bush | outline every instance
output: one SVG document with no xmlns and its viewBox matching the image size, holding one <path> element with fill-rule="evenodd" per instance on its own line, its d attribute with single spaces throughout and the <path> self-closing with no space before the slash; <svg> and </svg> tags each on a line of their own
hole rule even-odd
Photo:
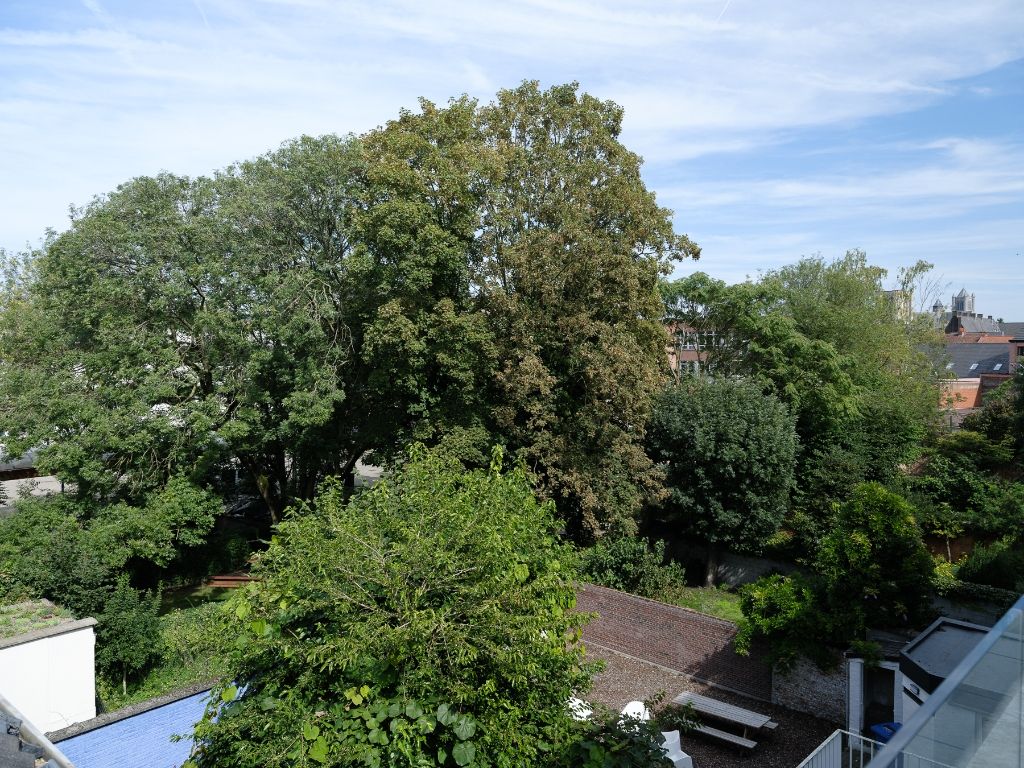
<svg viewBox="0 0 1024 768">
<path fill-rule="evenodd" d="M 756 637 L 767 641 L 769 661 L 780 670 L 790 670 L 800 656 L 807 656 L 823 667 L 830 666 L 834 656 L 822 641 L 829 631 L 818 608 L 818 601 L 813 584 L 801 574 L 786 575 L 777 574 L 766 576 L 753 583 L 740 588 L 742 619 L 734 642 L 737 653 L 748 655 Z"/>
<path fill-rule="evenodd" d="M 668 588 L 685 585 L 685 573 L 681 566 L 671 560 L 666 561 L 664 541 L 658 540 L 651 546 L 646 538 L 622 537 L 612 540 L 602 540 L 582 553 L 581 571 L 583 578 L 595 584 L 647 597 L 660 597 Z"/>
<path fill-rule="evenodd" d="M 651 768 L 670 765 L 661 746 L 661 734 L 655 721 L 642 721 L 613 712 L 596 713 L 590 719 L 579 725 L 581 732 L 578 739 L 567 749 L 559 764 L 567 768 Z"/>
<path fill-rule="evenodd" d="M 1004 539 L 991 544 L 976 546 L 960 567 L 957 574 L 960 580 L 1017 592 L 1024 592 L 1024 551 Z"/>
<path fill-rule="evenodd" d="M 132 588 L 126 575 L 122 574 L 112 595 L 108 600 L 98 623 L 96 657 L 97 666 L 106 673 L 119 675 L 122 683 L 122 693 L 126 694 L 128 676 L 137 674 L 146 668 L 158 657 L 160 652 L 159 593 L 142 594 Z"/>
<path fill-rule="evenodd" d="M 104 676 L 97 677 L 97 691 L 105 712 L 175 691 L 195 683 L 215 680 L 226 673 L 226 658 L 234 640 L 223 629 L 225 621 L 224 606 L 220 603 L 208 603 L 199 606 L 172 611 L 159 618 L 159 655 L 145 675 L 129 681 L 125 690 L 120 681 Z"/>
<path fill-rule="evenodd" d="M 592 670 L 577 639 L 586 616 L 575 611 L 575 552 L 557 540 L 553 504 L 537 502 L 523 468 L 503 475 L 499 450 L 489 470 L 467 471 L 453 460 L 416 446 L 400 472 L 385 477 L 371 489 L 347 499 L 340 485 L 323 489 L 314 509 L 303 509 L 279 525 L 269 548 L 253 568 L 258 579 L 235 593 L 230 634 L 236 638 L 226 675 L 217 689 L 219 700 L 196 730 L 195 765 L 237 768 L 320 765 L 365 766 L 545 765 L 566 746 L 575 727 L 564 702 L 588 686 Z"/>
</svg>

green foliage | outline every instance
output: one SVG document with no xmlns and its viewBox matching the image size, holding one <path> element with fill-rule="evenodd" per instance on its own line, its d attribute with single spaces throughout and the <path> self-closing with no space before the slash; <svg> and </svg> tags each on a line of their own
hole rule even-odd
<svg viewBox="0 0 1024 768">
<path fill-rule="evenodd" d="M 255 568 L 260 579 L 239 592 L 232 605 L 237 643 L 217 703 L 198 730 L 194 760 L 199 766 L 350 765 L 540 765 L 571 737 L 571 719 L 564 702 L 588 685 L 590 670 L 576 641 L 584 616 L 574 612 L 574 553 L 556 541 L 551 505 L 538 503 L 522 470 L 500 475 L 501 454 L 496 452 L 491 470 L 466 471 L 450 458 L 415 447 L 402 470 L 346 502 L 339 486 L 327 486 L 314 507 L 285 520 Z"/>
<path fill-rule="evenodd" d="M 857 487 L 849 500 L 840 507 L 832 532 L 823 537 L 808 574 L 767 576 L 741 589 L 743 617 L 737 637 L 737 648 L 744 653 L 758 637 L 767 641 L 773 663 L 782 668 L 790 667 L 799 655 L 805 655 L 823 666 L 834 662 L 834 651 L 863 638 L 867 628 L 914 625 L 927 615 L 934 576 L 934 565 L 921 540 L 912 505 L 903 498 L 874 482 Z"/>
<path fill-rule="evenodd" d="M 1024 432 L 1021 427 L 1021 416 L 1024 411 L 1024 402 L 1021 398 L 1021 393 L 1024 388 L 1024 373 L 1019 372 L 1013 380 L 1004 383 L 999 388 L 985 396 L 981 407 L 966 416 L 962 425 L 963 429 L 983 434 L 994 443 L 1002 444 L 1009 443 L 1016 451 L 1024 447 Z"/>
<path fill-rule="evenodd" d="M 161 567 L 169 566 L 184 549 L 203 545 L 222 507 L 221 502 L 210 492 L 193 485 L 182 476 L 171 477 L 164 487 L 149 494 L 141 507 L 135 507 L 123 502 L 100 508 L 89 525 L 89 532 L 97 549 L 107 554 L 111 567 L 120 568 L 131 558 L 140 558 Z"/>
<path fill-rule="evenodd" d="M 933 352 L 941 340 L 936 331 L 916 317 L 905 317 L 881 290 L 885 271 L 869 265 L 863 252 L 853 250 L 840 259 L 804 258 L 795 264 L 766 274 L 760 281 L 728 286 L 699 273 L 662 288 L 674 319 L 716 341 L 705 349 L 705 369 L 713 376 L 742 376 L 754 379 L 784 402 L 795 416 L 800 446 L 794 507 L 802 519 L 799 543 L 811 550 L 828 527 L 834 504 L 846 498 L 857 484 L 866 481 L 890 482 L 899 478 L 901 467 L 916 458 L 920 441 L 932 427 L 936 417 Z M 903 275 L 909 280 L 928 266 L 920 263 Z"/>
<path fill-rule="evenodd" d="M 748 654 L 756 638 L 766 640 L 770 662 L 781 670 L 789 670 L 801 655 L 811 658 L 822 666 L 827 666 L 834 660 L 833 655 L 822 641 L 824 633 L 815 584 L 805 576 L 797 573 L 790 575 L 770 575 L 740 589 L 742 619 L 735 640 L 737 653 Z"/>
<path fill-rule="evenodd" d="M 958 569 L 957 575 L 961 580 L 977 584 L 990 586 L 1019 593 L 1024 592 L 1024 547 L 1006 538 L 987 545 L 979 544 L 970 552 Z"/>
<path fill-rule="evenodd" d="M 592 583 L 647 597 L 662 597 L 665 590 L 685 584 L 685 572 L 674 560 L 666 561 L 664 541 L 656 541 L 652 547 L 646 539 L 633 537 L 621 537 L 612 539 L 604 539 L 583 551 L 581 559 L 581 576 Z"/>
<path fill-rule="evenodd" d="M 793 478 L 794 460 L 797 442 L 792 415 L 774 396 L 764 394 L 757 384 L 739 379 L 690 379 L 669 387 L 660 399 L 649 428 L 648 442 L 651 457 L 666 465 L 669 494 L 664 511 L 711 544 L 756 551 L 778 529 L 786 513 Z"/>
<path fill-rule="evenodd" d="M 103 506 L 88 499 L 78 500 L 64 496 L 23 498 L 16 503 L 16 512 L 0 520 L 0 594 L 9 599 L 21 597 L 45 597 L 69 608 L 80 616 L 99 615 L 113 590 L 117 575 L 125 569 L 155 568 L 157 573 L 167 573 L 168 567 L 180 567 L 180 555 L 203 543 L 222 505 L 209 491 L 195 487 L 183 478 L 174 477 L 164 488 L 153 492 L 137 507 L 124 502 Z"/>
<path fill-rule="evenodd" d="M 226 622 L 222 606 L 216 602 L 172 611 L 159 618 L 160 639 L 157 645 L 159 655 L 143 675 L 128 681 L 126 690 L 122 689 L 121 682 L 102 675 L 97 678 L 97 691 L 104 708 L 109 711 L 175 691 L 192 684 L 217 679 L 227 672 L 226 662 L 231 646 L 231 638 L 224 629 Z"/>
<path fill-rule="evenodd" d="M 670 765 L 661 746 L 661 735 L 657 722 L 643 721 L 613 712 L 598 712 L 588 721 L 580 725 L 581 735 L 569 748 L 559 764 L 571 768 L 650 768 Z"/>
<path fill-rule="evenodd" d="M 96 662 L 99 669 L 107 673 L 116 672 L 121 676 L 123 693 L 126 691 L 128 677 L 136 675 L 150 665 L 160 655 L 160 625 L 159 621 L 160 593 L 141 594 L 130 585 L 127 576 L 121 576 L 98 621 L 97 634 Z"/>
<path fill-rule="evenodd" d="M 660 493 L 659 478 L 642 448 L 643 426 L 664 379 L 666 338 L 656 280 L 671 269 L 671 261 L 699 255 L 698 247 L 672 230 L 670 211 L 659 207 L 640 177 L 641 159 L 620 143 L 622 108 L 578 92 L 576 83 L 541 91 L 535 82 L 499 94 L 497 101 L 481 110 L 481 127 L 488 142 L 494 144 L 499 173 L 484 202 L 479 270 L 472 276 L 479 285 L 480 308 L 491 321 L 500 361 L 493 377 L 495 430 L 512 454 L 537 470 L 543 494 L 555 500 L 573 535 L 586 540 L 617 532 L 633 533 L 632 519 L 641 504 Z"/>
<path fill-rule="evenodd" d="M 1001 474 L 1009 465 L 1013 456 L 1011 444 L 1007 437 L 996 443 L 981 433 L 963 430 L 939 438 L 930 449 L 920 474 L 909 479 L 908 484 L 922 510 L 922 525 L 930 532 L 949 537 L 967 532 L 979 535 L 1016 536 L 1024 532 L 1024 484 L 1004 479 Z"/>
<path fill-rule="evenodd" d="M 36 446 L 40 468 L 64 478 L 81 498 L 140 509 L 175 476 L 202 487 L 220 466 L 239 465 L 263 496 L 275 521 L 292 501 L 311 499 L 324 476 L 348 474 L 361 455 L 395 463 L 410 440 L 426 442 L 476 466 L 486 466 L 488 445 L 505 443 L 513 460 L 525 460 L 578 538 L 592 541 L 610 531 L 632 533 L 635 512 L 659 492 L 658 475 L 640 445 L 651 401 L 663 378 L 665 337 L 655 283 L 674 260 L 699 254 L 696 245 L 672 231 L 671 217 L 642 182 L 639 158 L 619 142 L 622 108 L 580 93 L 575 83 L 546 90 L 525 82 L 484 107 L 465 97 L 440 108 L 428 102 L 362 137 L 301 137 L 263 156 L 195 180 L 170 174 L 134 179 L 75 213 L 70 229 L 25 258 L 9 260 L 0 311 L 0 429 L 14 454 Z M 119 508 L 109 527 L 141 544 L 148 523 Z"/>
<path fill-rule="evenodd" d="M 910 625 L 923 616 L 928 607 L 934 568 L 931 558 L 922 542 L 913 507 L 903 498 L 877 484 L 866 484 L 857 488 L 848 502 L 841 507 L 836 526 L 823 540 L 815 559 L 814 571 L 822 580 L 824 592 L 823 608 L 829 617 L 833 637 L 841 641 L 859 638 L 867 627 Z"/>
<path fill-rule="evenodd" d="M 7 602 L 30 597 L 45 597 L 67 607 L 80 617 L 98 616 L 114 586 L 117 577 L 110 566 L 110 552 L 96 547 L 81 519 L 87 515 L 84 506 L 64 497 L 34 498 L 18 500 L 16 513 L 0 520 L 0 593 Z"/>
</svg>

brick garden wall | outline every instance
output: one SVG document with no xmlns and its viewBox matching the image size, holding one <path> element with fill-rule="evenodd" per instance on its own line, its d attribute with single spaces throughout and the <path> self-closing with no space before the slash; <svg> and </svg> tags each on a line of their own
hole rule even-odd
<svg viewBox="0 0 1024 768">
<path fill-rule="evenodd" d="M 694 678 L 768 702 L 772 701 L 772 673 L 756 646 L 747 657 L 736 655 L 732 642 L 737 630 L 733 623 L 688 610 L 595 585 L 585 584 L 578 589 L 577 610 L 599 614 L 583 630 L 583 640 L 684 673 Z"/>
</svg>

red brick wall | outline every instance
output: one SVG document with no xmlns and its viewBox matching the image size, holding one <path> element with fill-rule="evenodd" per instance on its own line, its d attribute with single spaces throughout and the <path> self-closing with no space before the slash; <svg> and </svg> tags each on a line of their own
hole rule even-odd
<svg viewBox="0 0 1024 768">
<path fill-rule="evenodd" d="M 586 583 L 578 589 L 577 610 L 599 614 L 583 630 L 584 640 L 684 673 L 692 677 L 766 701 L 772 699 L 772 676 L 770 668 L 756 647 L 746 658 L 735 653 L 732 641 L 738 628 L 732 623 L 696 612 Z"/>
</svg>

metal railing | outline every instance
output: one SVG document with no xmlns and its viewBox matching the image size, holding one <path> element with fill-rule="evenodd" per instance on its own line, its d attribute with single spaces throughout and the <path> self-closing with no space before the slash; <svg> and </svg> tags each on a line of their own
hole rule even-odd
<svg viewBox="0 0 1024 768">
<path fill-rule="evenodd" d="M 965 657 L 894 736 L 871 764 L 870 768 L 1024 768 L 1024 597 L 1022 597 Z"/>
<path fill-rule="evenodd" d="M 796 768 L 866 768 L 871 760 L 883 745 L 875 741 L 851 732 L 838 729 Z"/>
</svg>

